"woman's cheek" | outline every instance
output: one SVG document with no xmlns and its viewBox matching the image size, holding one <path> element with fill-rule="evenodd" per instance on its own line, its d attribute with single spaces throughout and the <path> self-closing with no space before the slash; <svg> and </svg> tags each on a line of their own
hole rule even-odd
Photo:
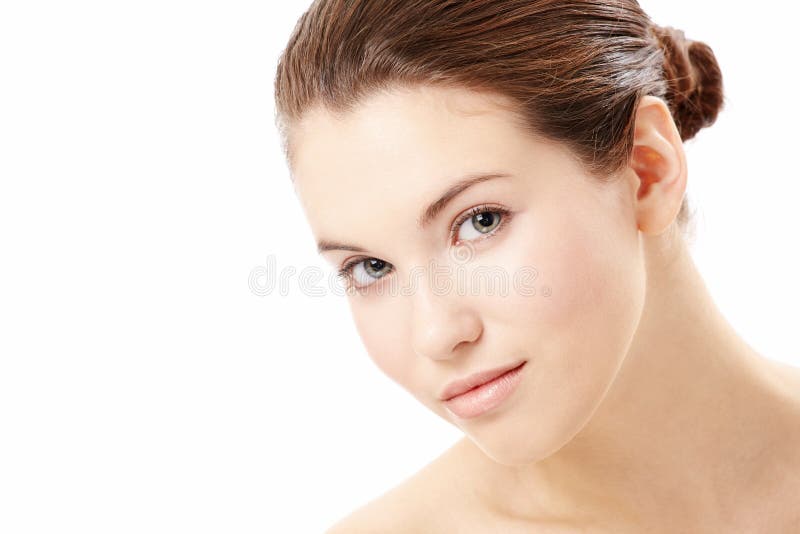
<svg viewBox="0 0 800 534">
<path fill-rule="evenodd" d="M 506 308 L 504 320 L 508 324 L 514 324 L 517 330 L 528 332 L 529 349 L 533 357 L 539 356 L 558 366 L 564 366 L 566 371 L 574 371 L 579 368 L 589 372 L 591 367 L 614 367 L 624 355 L 636 324 L 643 294 L 640 290 L 641 274 L 636 268 L 636 263 L 624 246 L 614 249 L 613 240 L 605 239 L 599 230 L 582 230 L 583 226 L 575 224 L 562 225 L 562 232 L 544 233 L 538 237 L 515 243 L 513 248 L 519 254 L 515 270 L 528 269 L 536 274 L 525 294 L 517 288 L 512 294 L 512 299 Z"/>
<path fill-rule="evenodd" d="M 392 295 L 382 295 L 376 300 L 371 296 L 361 296 L 351 297 L 350 308 L 357 331 L 369 356 L 381 371 L 403 388 L 408 389 L 412 387 L 411 378 L 415 359 L 408 343 L 408 336 L 404 335 L 406 322 L 402 315 L 402 310 L 396 309 L 403 305 L 402 298 Z"/>
</svg>

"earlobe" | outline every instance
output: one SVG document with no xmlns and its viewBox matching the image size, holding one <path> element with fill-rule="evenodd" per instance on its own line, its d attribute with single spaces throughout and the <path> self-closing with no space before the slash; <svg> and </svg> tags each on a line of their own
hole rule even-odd
<svg viewBox="0 0 800 534">
<path fill-rule="evenodd" d="M 643 97 L 637 109 L 635 123 L 634 144 L 630 165 L 639 180 L 635 198 L 636 204 L 635 212 L 639 229 L 646 234 L 657 235 L 665 231 L 677 216 L 685 193 L 687 176 L 685 156 L 682 140 L 666 103 L 660 98 L 649 95 Z"/>
</svg>

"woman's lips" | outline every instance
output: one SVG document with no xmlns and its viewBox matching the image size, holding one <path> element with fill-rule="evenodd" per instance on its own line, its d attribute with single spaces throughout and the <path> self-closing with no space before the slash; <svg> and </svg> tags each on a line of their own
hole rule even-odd
<svg viewBox="0 0 800 534">
<path fill-rule="evenodd" d="M 450 412 L 462 419 L 474 418 L 487 412 L 500 405 L 513 391 L 520 381 L 522 369 L 526 362 L 522 362 L 515 367 L 500 374 L 489 380 L 467 391 L 448 398 L 444 395 L 444 404 Z M 462 391 L 466 382 L 461 382 Z"/>
</svg>

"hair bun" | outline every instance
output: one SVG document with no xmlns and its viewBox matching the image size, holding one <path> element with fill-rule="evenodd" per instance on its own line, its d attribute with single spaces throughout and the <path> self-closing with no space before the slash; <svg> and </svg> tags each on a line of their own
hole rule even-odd
<svg viewBox="0 0 800 534">
<path fill-rule="evenodd" d="M 724 103 L 723 85 L 721 72 L 715 56 L 711 48 L 703 42 L 686 39 L 683 31 L 668 26 L 663 27 L 654 24 L 651 28 L 664 54 L 663 68 L 668 87 L 666 98 L 682 139 L 685 141 L 695 136 L 699 130 L 714 123 Z"/>
</svg>

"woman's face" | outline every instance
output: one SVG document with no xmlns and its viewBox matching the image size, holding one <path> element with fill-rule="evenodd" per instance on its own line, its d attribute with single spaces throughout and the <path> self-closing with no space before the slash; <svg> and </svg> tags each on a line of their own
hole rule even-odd
<svg viewBox="0 0 800 534">
<path fill-rule="evenodd" d="M 441 417 L 463 430 L 490 458 L 508 465 L 530 463 L 548 456 L 572 438 L 588 420 L 615 378 L 637 327 L 644 300 L 645 275 L 634 211 L 636 182 L 628 172 L 608 184 L 586 175 L 564 146 L 531 137 L 518 128 L 499 98 L 464 90 L 425 87 L 383 93 L 370 98 L 345 117 L 336 118 L 320 108 L 308 114 L 293 132 L 293 175 L 298 195 L 317 241 L 358 247 L 361 251 L 334 249 L 321 252 L 336 268 L 358 259 L 350 282 L 361 289 L 347 296 L 358 331 L 371 358 L 384 373 Z M 524 362 L 517 386 L 501 404 L 477 416 L 461 417 L 450 411 L 440 396 L 446 384 L 477 372 Z M 429 212 L 425 225 L 419 225 L 428 206 L 461 179 L 487 174 L 503 176 L 480 180 Z"/>
</svg>

